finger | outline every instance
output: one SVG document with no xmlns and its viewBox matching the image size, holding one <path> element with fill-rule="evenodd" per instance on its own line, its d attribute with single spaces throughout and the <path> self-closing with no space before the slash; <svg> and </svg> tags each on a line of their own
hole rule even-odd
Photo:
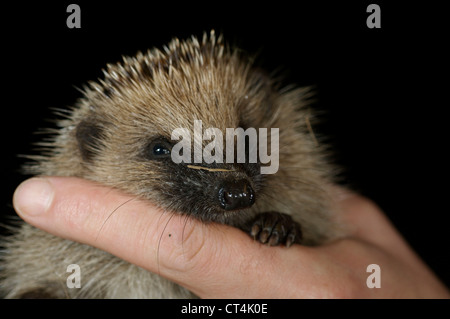
<svg viewBox="0 0 450 319">
<path fill-rule="evenodd" d="M 55 235 L 97 247 L 148 270 L 161 275 L 184 286 L 202 297 L 255 297 L 264 292 L 264 297 L 282 296 L 283 292 L 264 289 L 261 279 L 268 273 L 274 273 L 274 266 L 286 253 L 286 249 L 276 249 L 259 245 L 246 234 L 235 228 L 213 224 L 209 225 L 158 209 L 147 202 L 100 185 L 77 178 L 47 177 L 49 178 L 34 178 L 21 184 L 16 191 L 13 202 L 18 214 L 29 223 Z M 292 267 L 298 267 L 298 261 L 294 261 Z M 250 288 L 245 291 L 241 290 L 244 285 Z M 282 277 L 286 272 L 279 272 Z M 289 281 L 282 278 L 277 280 Z"/>
</svg>

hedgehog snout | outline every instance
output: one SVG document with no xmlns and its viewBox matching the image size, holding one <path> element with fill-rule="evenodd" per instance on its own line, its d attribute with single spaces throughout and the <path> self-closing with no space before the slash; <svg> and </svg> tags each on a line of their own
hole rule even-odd
<svg viewBox="0 0 450 319">
<path fill-rule="evenodd" d="M 255 195 L 254 191 L 249 182 L 245 179 L 238 180 L 226 181 L 222 181 L 218 189 L 218 198 L 219 204 L 223 209 L 228 210 L 235 210 L 247 208 L 251 207 L 255 201 Z"/>
</svg>

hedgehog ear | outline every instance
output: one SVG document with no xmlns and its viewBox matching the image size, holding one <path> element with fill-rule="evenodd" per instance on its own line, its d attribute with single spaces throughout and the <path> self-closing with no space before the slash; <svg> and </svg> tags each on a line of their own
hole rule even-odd
<svg viewBox="0 0 450 319">
<path fill-rule="evenodd" d="M 75 134 L 81 156 L 84 161 L 89 161 L 97 154 L 99 150 L 102 145 L 101 140 L 103 129 L 99 122 L 91 120 L 84 120 L 80 122 L 77 126 Z"/>
</svg>

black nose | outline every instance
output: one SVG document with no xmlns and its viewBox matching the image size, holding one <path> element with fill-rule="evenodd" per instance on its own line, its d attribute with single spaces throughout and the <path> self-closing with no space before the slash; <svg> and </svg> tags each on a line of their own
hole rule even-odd
<svg viewBox="0 0 450 319">
<path fill-rule="evenodd" d="M 255 197 L 254 192 L 252 188 L 247 180 L 242 179 L 237 181 L 226 181 L 222 183 L 219 189 L 219 202 L 221 207 L 226 210 L 235 210 L 240 209 L 247 208 L 253 205 L 255 201 Z"/>
</svg>

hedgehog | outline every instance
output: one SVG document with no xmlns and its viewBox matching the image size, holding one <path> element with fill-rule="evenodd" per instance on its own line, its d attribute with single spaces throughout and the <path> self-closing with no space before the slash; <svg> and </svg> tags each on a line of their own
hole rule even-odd
<svg viewBox="0 0 450 319">
<path fill-rule="evenodd" d="M 47 140 L 40 143 L 42 154 L 29 156 L 30 162 L 24 169 L 31 175 L 77 176 L 118 189 L 155 205 L 170 214 L 179 214 L 208 223 L 227 224 L 246 232 L 262 245 L 321 245 L 339 236 L 338 224 L 333 213 L 327 189 L 335 180 L 336 168 L 330 163 L 327 146 L 319 142 L 312 130 L 311 89 L 292 86 L 282 86 L 280 79 L 269 74 L 255 63 L 255 57 L 225 43 L 223 36 L 210 31 L 199 38 L 193 36 L 185 40 L 174 39 L 161 49 L 154 49 L 106 66 L 101 79 L 89 82 L 83 87 L 82 95 L 69 110 L 61 111 L 57 126 Z M 5 240 L 1 268 L 1 292 L 7 298 L 196 298 L 190 291 L 158 275 L 147 271 L 96 248 L 57 237 L 23 223 Z M 243 161 L 226 162 L 216 161 L 184 162 L 176 163 L 173 158 L 175 144 L 172 134 L 179 127 L 193 134 L 194 121 L 201 121 L 204 128 L 216 128 L 223 132 L 230 128 L 241 128 L 245 133 L 250 128 L 278 128 L 278 170 L 272 174 L 262 174 L 263 163 L 260 158 L 250 162 L 250 148 L 246 146 Z M 66 289 L 67 264 L 78 264 L 82 272 L 83 284 L 80 289 Z M 202 140 L 200 144 L 205 147 L 208 141 Z"/>
</svg>

